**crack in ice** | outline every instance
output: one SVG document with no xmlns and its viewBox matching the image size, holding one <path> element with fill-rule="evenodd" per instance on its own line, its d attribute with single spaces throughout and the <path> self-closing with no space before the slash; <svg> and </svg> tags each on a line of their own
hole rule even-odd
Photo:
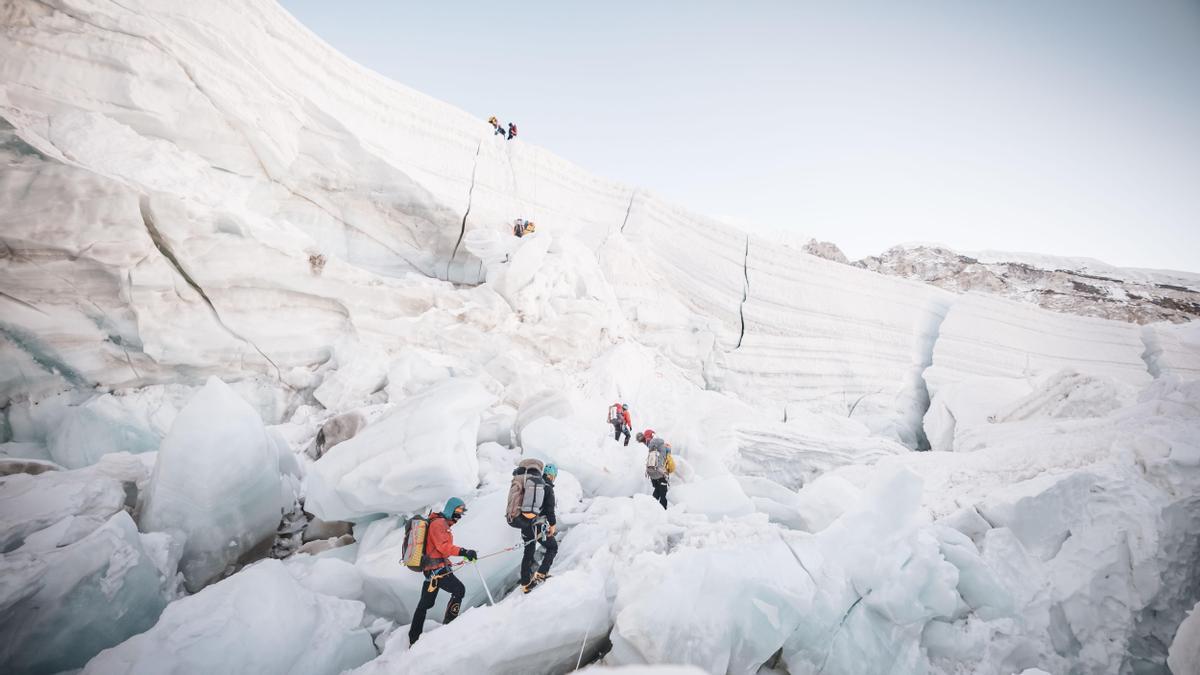
<svg viewBox="0 0 1200 675">
<path fill-rule="evenodd" d="M 252 341 L 244 337 L 232 329 L 224 322 L 214 304 L 204 290 L 183 267 L 165 239 L 155 225 L 151 211 L 148 196 L 142 195 L 139 201 L 140 212 L 144 225 L 153 244 L 189 286 L 197 293 L 207 306 L 215 320 L 228 334 L 251 347 L 265 359 L 275 370 L 277 379 L 282 382 L 282 375 L 278 365 Z"/>
<path fill-rule="evenodd" d="M 739 349 L 742 345 L 745 333 L 745 329 L 744 306 L 748 298 L 749 287 L 748 268 L 748 255 L 750 239 L 749 235 L 746 236 L 743 265 L 744 286 L 742 298 L 739 307 L 739 313 L 740 329 L 738 341 L 734 349 Z"/>
<path fill-rule="evenodd" d="M 465 230 L 468 217 L 471 210 L 473 195 L 473 191 L 476 184 L 476 176 L 478 165 L 478 161 L 482 147 L 483 141 L 481 138 L 475 154 L 471 178 L 471 183 L 468 192 L 468 199 L 465 212 L 462 218 L 460 233 L 456 241 L 451 255 L 447 262 L 446 269 L 446 279 L 450 280 L 450 267 L 455 257 L 465 235 Z"/>
</svg>

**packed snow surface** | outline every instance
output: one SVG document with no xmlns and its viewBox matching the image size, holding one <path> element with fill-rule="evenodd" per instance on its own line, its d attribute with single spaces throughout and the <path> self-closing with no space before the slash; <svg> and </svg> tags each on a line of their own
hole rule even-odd
<svg viewBox="0 0 1200 675">
<path fill-rule="evenodd" d="M 810 245 L 748 233 L 583 170 L 523 140 L 501 140 L 484 121 L 373 74 L 336 53 L 273 3 L 52 0 L 6 4 L 0 23 L 0 407 L 0 670 L 19 672 L 473 672 L 642 672 L 956 674 L 1159 672 L 1195 651 L 1186 614 L 1200 596 L 1200 341 L 1194 324 L 1129 323 L 1053 312 L 1007 299 L 934 287 L 809 255 Z M 444 591 L 411 648 L 406 633 L 425 578 L 399 565 L 407 518 L 439 509 L 454 495 L 469 507 L 452 531 L 457 544 L 488 556 L 455 568 L 466 589 L 461 617 L 444 626 Z M 518 590 L 520 533 L 502 519 L 513 468 L 526 456 L 557 464 L 558 555 L 549 580 L 528 595 Z M 616 400 L 629 404 L 634 426 L 668 440 L 677 466 L 663 510 L 645 478 L 645 447 L 616 440 L 603 412 Z M 1124 273 L 1132 282 L 1193 287 L 1192 276 Z M 514 218 L 536 220 L 536 234 L 512 237 Z M 1085 292 L 1062 288 L 1067 304 L 1100 302 Z"/>
</svg>

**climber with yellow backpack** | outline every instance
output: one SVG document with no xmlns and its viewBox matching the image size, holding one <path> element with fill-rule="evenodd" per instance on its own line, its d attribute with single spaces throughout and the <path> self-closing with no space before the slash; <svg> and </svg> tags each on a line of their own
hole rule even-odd
<svg viewBox="0 0 1200 675">
<path fill-rule="evenodd" d="M 515 220 L 514 225 L 513 232 L 516 237 L 520 238 L 528 234 L 533 234 L 536 230 L 534 222 L 524 219 L 519 218 Z"/>
<path fill-rule="evenodd" d="M 650 479 L 653 497 L 666 509 L 667 505 L 666 497 L 669 486 L 669 475 L 675 471 L 675 463 L 672 456 L 670 444 L 666 443 L 664 439 L 655 435 L 654 430 L 648 430 L 638 433 L 637 440 L 647 446 L 648 450 L 646 464 L 646 476 Z"/>
<path fill-rule="evenodd" d="M 451 594 L 443 621 L 445 625 L 457 618 L 465 592 L 465 585 L 453 574 L 449 556 L 460 556 L 470 561 L 478 558 L 476 551 L 455 545 L 450 529 L 467 511 L 464 501 L 455 496 L 447 500 L 441 512 L 432 513 L 427 517 L 415 516 L 406 523 L 404 545 L 402 551 L 404 565 L 414 571 L 422 572 L 428 583 L 422 584 L 422 592 L 409 629 L 409 643 L 415 643 L 422 633 L 427 612 L 435 603 L 439 589 L 444 588 Z"/>
</svg>

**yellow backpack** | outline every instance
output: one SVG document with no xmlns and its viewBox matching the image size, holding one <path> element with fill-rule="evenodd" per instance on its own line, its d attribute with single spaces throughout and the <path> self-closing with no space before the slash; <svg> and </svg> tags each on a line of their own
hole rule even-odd
<svg viewBox="0 0 1200 675">
<path fill-rule="evenodd" d="M 674 473 L 676 467 L 674 459 L 672 454 L 667 454 L 664 464 L 664 469 L 668 475 Z"/>
</svg>

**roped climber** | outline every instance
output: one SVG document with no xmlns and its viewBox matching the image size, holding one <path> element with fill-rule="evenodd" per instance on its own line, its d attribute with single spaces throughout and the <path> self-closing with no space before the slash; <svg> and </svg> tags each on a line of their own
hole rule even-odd
<svg viewBox="0 0 1200 675">
<path fill-rule="evenodd" d="M 557 468 L 554 464 L 544 465 L 539 459 L 527 458 L 520 461 L 514 470 L 505 512 L 505 516 L 509 525 L 520 530 L 524 546 L 520 580 L 521 588 L 527 593 L 543 581 L 546 577 L 557 551 L 555 505 L 553 482 L 557 475 Z M 533 566 L 537 541 L 541 541 L 545 552 L 539 571 L 534 575 Z"/>
<path fill-rule="evenodd" d="M 514 139 L 517 135 L 517 128 L 515 124 L 511 122 L 508 125 L 508 132 L 507 139 L 510 140 Z"/>
<path fill-rule="evenodd" d="M 488 119 L 489 124 L 493 126 L 494 131 L 494 135 L 498 135 L 502 137 L 502 138 L 506 136 L 506 133 L 504 128 L 495 116 L 493 116 Z"/>
<path fill-rule="evenodd" d="M 662 437 L 656 437 L 651 429 L 639 434 L 639 440 L 647 445 L 648 449 L 646 464 L 646 476 L 650 479 L 653 496 L 665 510 L 668 506 L 666 498 L 669 486 L 669 473 L 666 466 L 670 450 Z"/>
<path fill-rule="evenodd" d="M 623 403 L 615 403 L 609 407 L 608 416 L 608 420 L 614 429 L 614 439 L 619 441 L 622 434 L 625 436 L 624 445 L 628 446 L 630 440 L 631 422 L 631 417 L 628 409 L 628 405 Z"/>
<path fill-rule="evenodd" d="M 452 573 L 449 558 L 453 556 L 460 556 L 470 561 L 478 558 L 476 551 L 454 545 L 451 528 L 467 510 L 462 499 L 453 497 L 448 499 L 442 511 L 431 515 L 424 545 L 427 561 L 424 567 L 424 576 L 427 581 L 423 583 L 420 599 L 414 613 L 409 632 L 409 645 L 416 642 L 422 633 L 427 612 L 435 603 L 439 590 L 444 588 L 451 594 L 443 621 L 443 625 L 451 622 L 459 615 L 465 590 L 463 583 Z"/>
<path fill-rule="evenodd" d="M 536 232 L 536 227 L 534 222 L 519 218 L 515 220 L 514 225 L 513 232 L 516 237 L 520 238 L 528 234 Z"/>
<path fill-rule="evenodd" d="M 535 540 L 525 544 L 521 568 L 521 578 L 528 581 L 521 584 L 523 590 L 526 594 L 546 580 L 558 550 L 558 544 L 555 538 L 557 531 L 556 525 L 554 484 L 558 470 L 555 464 L 547 464 L 543 472 L 544 484 L 544 492 L 543 501 L 539 517 L 534 520 L 532 530 L 535 535 Z M 533 572 L 536 544 L 539 540 L 544 550 L 543 556 L 536 572 Z M 521 535 L 526 536 L 525 529 Z"/>
</svg>

